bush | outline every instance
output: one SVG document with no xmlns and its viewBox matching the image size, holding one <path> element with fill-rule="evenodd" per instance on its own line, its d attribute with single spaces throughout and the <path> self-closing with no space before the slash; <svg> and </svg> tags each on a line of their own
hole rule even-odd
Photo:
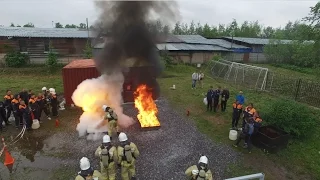
<svg viewBox="0 0 320 180">
<path fill-rule="evenodd" d="M 23 54 L 19 52 L 13 51 L 8 52 L 5 56 L 5 62 L 8 67 L 21 67 L 25 65 L 26 65 L 29 60 L 29 56 L 27 54 Z"/>
<path fill-rule="evenodd" d="M 89 42 L 87 42 L 86 45 L 84 52 L 84 58 L 89 59 L 91 59 L 93 56 L 92 48 Z"/>
<path fill-rule="evenodd" d="M 58 60 L 57 55 L 53 50 L 53 48 L 50 42 L 49 49 L 48 57 L 46 61 L 46 66 L 50 68 L 53 68 L 57 66 L 58 64 Z"/>
<path fill-rule="evenodd" d="M 270 102 L 266 105 L 266 109 L 261 112 L 261 115 L 267 124 L 275 126 L 282 129 L 294 137 L 299 138 L 310 136 L 313 131 L 314 131 L 317 124 L 317 120 L 314 115 L 311 109 L 306 106 L 293 101 L 288 100 L 278 99 L 278 100 Z"/>
</svg>

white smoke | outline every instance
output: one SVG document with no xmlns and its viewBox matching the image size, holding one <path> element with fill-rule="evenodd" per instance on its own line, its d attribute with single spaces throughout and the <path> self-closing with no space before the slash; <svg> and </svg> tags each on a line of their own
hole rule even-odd
<svg viewBox="0 0 320 180">
<path fill-rule="evenodd" d="M 92 79 L 88 79 L 79 84 L 77 88 L 72 95 L 72 99 L 76 106 L 82 107 L 85 112 L 80 116 L 80 122 L 77 126 L 77 131 L 79 132 L 79 136 L 83 136 L 88 133 L 93 134 L 88 136 L 88 140 L 89 139 L 97 140 L 102 132 L 107 132 L 107 121 L 103 121 L 104 113 L 102 106 L 105 105 L 110 106 L 118 116 L 118 126 L 121 128 L 126 128 L 132 125 L 134 122 L 133 118 L 123 114 L 122 102 L 123 104 L 122 95 L 122 89 L 124 80 L 124 76 L 121 72 L 117 72 L 110 75 L 103 75 L 97 78 Z"/>
</svg>

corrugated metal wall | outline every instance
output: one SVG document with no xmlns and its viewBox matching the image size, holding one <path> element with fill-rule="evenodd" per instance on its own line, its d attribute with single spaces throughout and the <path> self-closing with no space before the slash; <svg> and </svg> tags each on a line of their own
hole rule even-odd
<svg viewBox="0 0 320 180">
<path fill-rule="evenodd" d="M 160 92 L 158 83 L 156 82 L 156 78 L 155 71 L 154 67 L 146 66 L 141 67 L 133 67 L 129 68 L 129 72 L 125 76 L 125 81 L 123 85 L 123 90 L 124 90 L 122 94 L 124 102 L 133 102 L 134 100 L 133 94 L 139 85 L 143 84 L 147 84 L 147 86 L 153 88 L 152 94 L 154 99 L 156 99 L 160 96 Z M 66 100 L 67 105 L 74 104 L 71 98 L 73 93 L 79 84 L 83 81 L 87 79 L 98 78 L 100 74 L 95 67 L 89 67 L 87 68 L 63 68 L 62 72 L 63 74 L 64 96 Z M 144 77 L 148 73 L 148 78 Z"/>
<path fill-rule="evenodd" d="M 87 79 L 96 78 L 100 76 L 100 74 L 96 69 L 95 67 L 89 67 L 87 68 L 63 68 L 62 72 L 63 74 L 64 95 L 66 102 L 67 105 L 73 104 L 71 97 L 74 91 L 81 82 Z"/>
</svg>

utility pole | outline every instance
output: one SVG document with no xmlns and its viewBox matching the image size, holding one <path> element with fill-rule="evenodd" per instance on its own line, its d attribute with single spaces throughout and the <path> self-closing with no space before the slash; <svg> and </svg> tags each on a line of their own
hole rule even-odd
<svg viewBox="0 0 320 180">
<path fill-rule="evenodd" d="M 88 22 L 88 18 L 86 18 L 87 29 L 88 35 L 88 40 L 90 36 L 89 35 L 89 29 Z"/>
</svg>

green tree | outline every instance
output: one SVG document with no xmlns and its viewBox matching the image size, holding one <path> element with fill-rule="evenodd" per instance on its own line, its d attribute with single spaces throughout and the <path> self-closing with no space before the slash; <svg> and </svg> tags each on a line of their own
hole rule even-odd
<svg viewBox="0 0 320 180">
<path fill-rule="evenodd" d="M 22 27 L 19 25 L 17 25 L 17 27 Z"/>
<path fill-rule="evenodd" d="M 29 23 L 26 24 L 22 27 L 35 27 L 33 23 L 29 22 Z"/>
<path fill-rule="evenodd" d="M 162 32 L 165 34 L 169 34 L 170 30 L 170 27 L 167 25 L 166 24 L 163 28 Z"/>
<path fill-rule="evenodd" d="M 197 33 L 196 32 L 194 21 L 193 20 L 190 24 L 189 29 L 189 34 L 193 35 Z"/>
<path fill-rule="evenodd" d="M 156 31 L 157 32 L 162 32 L 163 30 L 163 26 L 161 21 L 159 20 L 157 20 L 155 25 Z"/>
<path fill-rule="evenodd" d="M 188 24 L 186 23 L 181 25 L 182 33 L 182 34 L 187 35 L 189 34 L 189 31 Z"/>
<path fill-rule="evenodd" d="M 63 28 L 63 25 L 62 24 L 58 22 L 59 23 L 55 23 L 55 28 Z"/>
<path fill-rule="evenodd" d="M 270 38 L 274 37 L 275 30 L 270 26 L 267 27 L 263 29 L 263 33 L 262 37 L 266 38 Z"/>
<path fill-rule="evenodd" d="M 47 67 L 51 70 L 53 69 L 51 68 L 55 68 L 58 64 L 58 59 L 57 54 L 58 53 L 54 52 L 54 48 L 51 42 L 49 44 L 49 49 L 48 56 L 46 62 Z"/>
<path fill-rule="evenodd" d="M 207 38 L 211 38 L 212 37 L 211 32 L 211 27 L 207 24 L 206 23 L 203 27 L 203 32 L 202 36 L 206 37 Z"/>
<path fill-rule="evenodd" d="M 86 46 L 84 52 L 84 58 L 89 59 L 91 59 L 93 56 L 92 48 L 90 43 L 91 42 L 87 41 Z"/>
<path fill-rule="evenodd" d="M 66 23 L 65 28 L 76 28 L 78 27 L 74 24 L 67 24 Z M 90 26 L 90 28 L 92 27 L 94 26 Z"/>
<path fill-rule="evenodd" d="M 11 23 L 10 27 L 15 27 L 14 23 Z"/>
<path fill-rule="evenodd" d="M 197 26 L 195 30 L 195 33 L 199 35 L 203 35 L 203 28 L 201 24 L 199 23 L 197 23 Z"/>
<path fill-rule="evenodd" d="M 80 23 L 79 26 L 80 29 L 86 29 L 87 27 L 85 23 Z"/>
<path fill-rule="evenodd" d="M 183 34 L 180 23 L 181 22 L 177 22 L 175 25 L 174 29 L 173 29 L 172 33 L 176 35 L 180 35 Z"/>
</svg>

